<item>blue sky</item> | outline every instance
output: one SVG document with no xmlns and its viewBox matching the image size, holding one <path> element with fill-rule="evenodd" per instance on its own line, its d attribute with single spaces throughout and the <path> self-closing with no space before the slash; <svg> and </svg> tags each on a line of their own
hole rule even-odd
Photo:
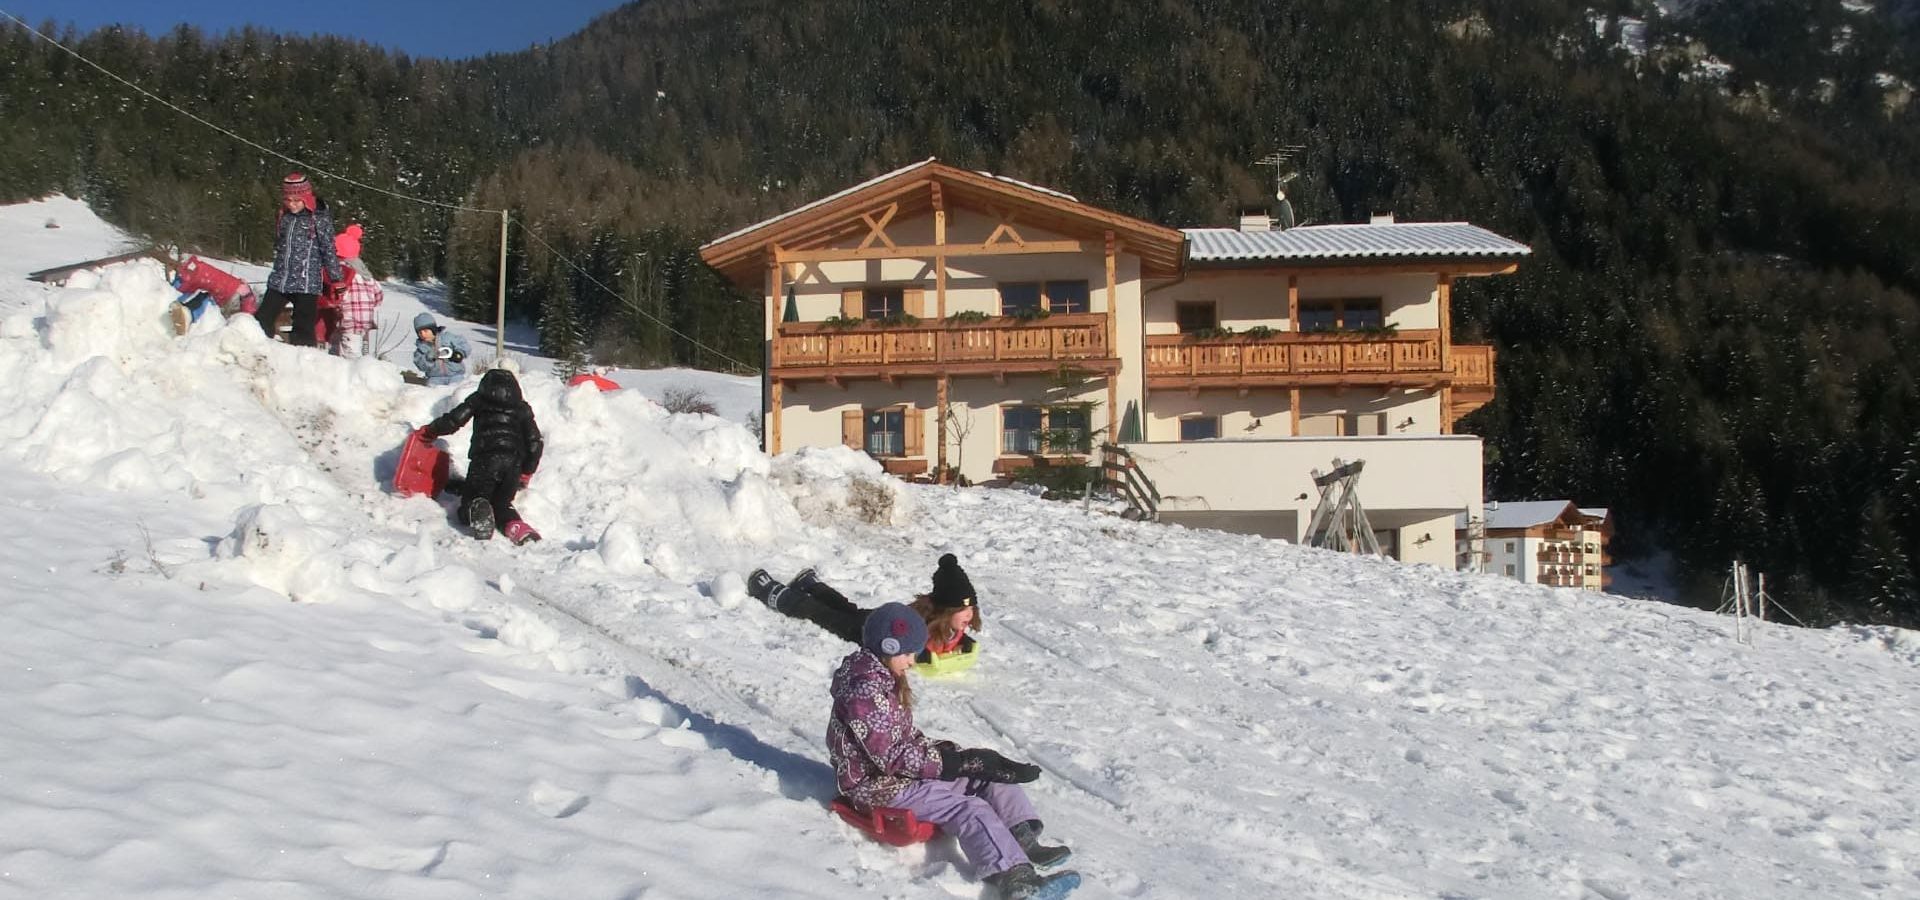
<svg viewBox="0 0 1920 900">
<path fill-rule="evenodd" d="M 215 33 L 252 24 L 287 33 L 328 33 L 349 36 L 421 56 L 468 57 L 495 51 L 512 51 L 572 34 L 599 14 L 622 5 L 623 0 L 307 0 L 293 3 L 286 0 L 0 0 L 0 7 L 37 27 L 49 20 L 89 30 L 108 24 L 130 25 L 155 34 L 185 22 Z"/>
</svg>

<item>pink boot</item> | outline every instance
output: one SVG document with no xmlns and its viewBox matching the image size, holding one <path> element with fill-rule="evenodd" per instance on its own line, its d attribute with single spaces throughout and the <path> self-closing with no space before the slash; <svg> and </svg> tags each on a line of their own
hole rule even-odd
<svg viewBox="0 0 1920 900">
<path fill-rule="evenodd" d="M 506 523 L 502 529 L 502 533 L 518 546 L 531 542 L 539 541 L 542 536 L 523 520 L 516 519 Z"/>
</svg>

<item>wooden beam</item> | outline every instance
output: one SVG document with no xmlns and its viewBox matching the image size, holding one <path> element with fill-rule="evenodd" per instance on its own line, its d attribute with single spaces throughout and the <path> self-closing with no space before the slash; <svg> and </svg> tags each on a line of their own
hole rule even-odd
<svg viewBox="0 0 1920 900">
<path fill-rule="evenodd" d="M 1449 386 L 1442 386 L 1440 393 L 1440 399 L 1442 408 L 1441 434 L 1452 434 L 1455 415 L 1453 400 L 1453 389 Z"/>
<path fill-rule="evenodd" d="M 1107 347 L 1112 348 L 1117 347 L 1117 294 L 1116 261 L 1117 244 L 1114 232 L 1109 230 L 1104 233 L 1105 281 L 1107 311 Z"/>
<path fill-rule="evenodd" d="M 1117 403 L 1117 384 L 1118 372 L 1108 375 L 1107 384 L 1107 422 L 1106 429 L 1108 442 L 1119 443 Z"/>
<path fill-rule="evenodd" d="M 1028 242 L 1024 244 L 973 245 L 969 244 L 931 245 L 914 245 L 884 248 L 832 249 L 797 251 L 776 251 L 775 258 L 777 262 L 826 262 L 883 259 L 929 259 L 943 257 L 960 257 L 1037 254 L 1091 253 L 1097 245 L 1085 241 L 1061 240 Z"/>
<path fill-rule="evenodd" d="M 1450 313 L 1453 276 L 1449 274 L 1442 274 L 1439 278 L 1437 291 L 1440 340 L 1440 353 L 1442 371 L 1451 372 L 1450 330 Z"/>
<path fill-rule="evenodd" d="M 1297 275 L 1288 277 L 1288 314 L 1289 330 L 1295 332 L 1301 332 L 1299 316 L 1299 279 Z"/>
<path fill-rule="evenodd" d="M 983 243 L 988 246 L 995 246 L 997 240 L 1003 236 L 1010 238 L 1016 245 L 1024 247 L 1027 243 L 1015 227 L 1018 214 L 1010 214 L 996 207 L 991 210 L 1000 220 L 996 228 Z"/>
<path fill-rule="evenodd" d="M 770 435 L 771 454 L 777 455 L 782 452 L 783 394 L 783 383 L 780 379 L 774 378 L 771 384 L 771 404 L 772 408 L 767 425 Z"/>
<path fill-rule="evenodd" d="M 1290 390 L 1291 435 L 1295 437 L 1301 436 L 1301 391 L 1297 388 Z"/>
<path fill-rule="evenodd" d="M 943 320 L 947 317 L 947 291 L 948 269 L 944 252 L 936 253 L 934 260 L 936 272 L 936 315 Z M 933 202 L 935 209 L 935 246 L 943 251 L 947 243 L 946 238 L 947 216 L 940 186 L 937 182 L 932 184 Z"/>
<path fill-rule="evenodd" d="M 870 247 L 876 239 L 888 248 L 896 248 L 895 244 L 885 232 L 886 227 L 899 211 L 899 203 L 895 202 L 885 207 L 877 221 L 872 214 L 864 212 L 860 214 L 860 218 L 867 226 L 869 231 L 859 246 L 863 249 Z"/>
<path fill-rule="evenodd" d="M 945 483 L 948 477 L 947 464 L 949 394 L 949 377 L 943 374 L 937 379 L 936 388 L 937 444 L 936 460 L 938 467 L 940 483 Z"/>
</svg>

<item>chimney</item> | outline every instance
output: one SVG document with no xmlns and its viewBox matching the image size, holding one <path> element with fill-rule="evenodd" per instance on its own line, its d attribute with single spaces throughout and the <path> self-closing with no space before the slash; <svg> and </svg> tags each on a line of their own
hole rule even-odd
<svg viewBox="0 0 1920 900">
<path fill-rule="evenodd" d="M 1395 224 L 1395 218 L 1393 213 L 1389 212 L 1387 213 L 1376 213 L 1371 216 L 1369 224 L 1379 225 L 1386 224 Z"/>
<path fill-rule="evenodd" d="M 1241 211 L 1238 229 L 1242 232 L 1268 232 L 1272 230 L 1273 219 L 1265 210 L 1257 209 L 1250 209 Z"/>
</svg>

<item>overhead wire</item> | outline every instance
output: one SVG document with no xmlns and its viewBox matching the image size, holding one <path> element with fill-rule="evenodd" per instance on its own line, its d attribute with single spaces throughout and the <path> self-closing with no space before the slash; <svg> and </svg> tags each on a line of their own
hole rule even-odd
<svg viewBox="0 0 1920 900">
<path fill-rule="evenodd" d="M 32 26 L 7 10 L 0 8 L 0 14 L 36 37 L 148 99 L 160 104 L 207 128 L 261 152 L 327 178 L 400 200 L 456 211 L 501 215 L 592 284 L 621 301 L 626 308 L 723 361 L 745 370 L 759 372 L 758 368 L 735 360 L 657 317 L 626 302 L 626 298 L 596 278 L 587 270 L 562 253 L 523 221 L 513 219 L 509 211 L 464 205 L 415 196 L 369 184 L 257 142 L 202 117 L 152 92 L 107 68 Z"/>
</svg>

